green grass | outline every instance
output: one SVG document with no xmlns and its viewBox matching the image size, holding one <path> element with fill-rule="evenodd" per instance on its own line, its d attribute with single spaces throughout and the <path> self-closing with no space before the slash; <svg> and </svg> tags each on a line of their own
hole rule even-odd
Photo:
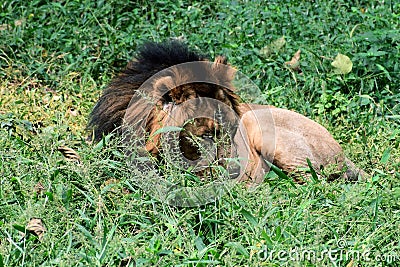
<svg viewBox="0 0 400 267">
<path fill-rule="evenodd" d="M 400 260 L 400 18 L 400 4 L 396 1 L 291 1 L 226 1 L 188 4 L 181 1 L 158 1 L 131 3 L 127 1 L 36 1 L 2 1 L 0 5 L 0 266 L 136 266 L 206 266 L 396 266 Z M 182 37 L 193 47 L 211 55 L 226 54 L 233 65 L 257 84 L 262 91 L 262 102 L 295 110 L 319 122 L 330 130 L 352 160 L 372 176 L 366 181 L 351 184 L 341 180 L 328 183 L 320 179 L 306 185 L 294 185 L 271 172 L 259 187 L 249 191 L 244 185 L 238 184 L 218 201 L 198 208 L 180 208 L 160 203 L 132 183 L 129 166 L 118 160 L 117 143 L 89 145 L 85 142 L 87 117 L 102 90 L 110 80 L 133 57 L 136 46 L 147 40 L 161 41 L 171 37 Z M 338 53 L 349 56 L 353 63 L 353 70 L 347 75 L 334 75 L 331 63 Z M 74 148 L 81 156 L 81 164 L 66 161 L 57 149 L 61 144 Z M 46 230 L 41 241 L 26 228 L 31 218 L 41 218 Z M 291 261 L 272 250 L 295 254 L 315 252 L 321 261 L 302 259 Z M 286 41 L 285 46 L 267 57 L 262 55 L 263 48 L 283 35 Z M 298 49 L 302 50 L 300 62 L 301 75 L 283 66 Z M 265 252 L 271 252 L 274 257 L 268 259 Z M 326 251 L 333 253 L 331 259 L 326 255 Z"/>
</svg>

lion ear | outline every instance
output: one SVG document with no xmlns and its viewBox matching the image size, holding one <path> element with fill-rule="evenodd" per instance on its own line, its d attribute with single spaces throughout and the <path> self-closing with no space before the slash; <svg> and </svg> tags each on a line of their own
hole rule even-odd
<svg viewBox="0 0 400 267">
<path fill-rule="evenodd" d="M 212 69 L 216 77 L 224 84 L 228 87 L 232 87 L 231 83 L 234 79 L 236 74 L 236 69 L 232 67 L 228 64 L 227 59 L 225 56 L 217 56 L 214 61 L 212 65 Z"/>
<path fill-rule="evenodd" d="M 159 78 L 161 79 L 156 80 L 154 84 L 154 88 L 162 94 L 160 95 L 163 95 L 172 90 L 176 87 L 174 82 L 171 76 L 166 76 L 164 77 Z"/>
<path fill-rule="evenodd" d="M 213 64 L 215 68 L 218 64 L 222 64 L 227 65 L 227 58 L 224 56 L 217 56 L 214 61 L 214 64 Z"/>
</svg>

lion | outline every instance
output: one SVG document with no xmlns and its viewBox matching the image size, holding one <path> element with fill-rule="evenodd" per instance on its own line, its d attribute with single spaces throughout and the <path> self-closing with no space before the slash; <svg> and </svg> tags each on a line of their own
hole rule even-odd
<svg viewBox="0 0 400 267">
<path fill-rule="evenodd" d="M 103 136 L 112 132 L 122 134 L 125 126 L 140 125 L 135 128 L 136 136 L 147 136 L 146 140 L 141 145 L 151 156 L 159 157 L 164 149 L 161 144 L 161 130 L 167 125 L 178 126 L 182 129 L 177 137 L 180 152 L 194 164 L 206 164 L 201 157 L 200 147 L 212 144 L 224 134 L 223 125 L 229 125 L 227 134 L 237 145 L 238 151 L 247 156 L 245 160 L 242 175 L 238 171 L 230 177 L 257 184 L 262 181 L 271 163 L 289 174 L 299 173 L 308 177 L 310 173 L 304 173 L 304 169 L 309 167 L 308 159 L 319 176 L 327 166 L 335 166 L 336 170 L 329 180 L 342 176 L 351 180 L 357 179 L 363 174 L 351 161 L 346 158 L 340 145 L 324 127 L 299 113 L 271 106 L 243 103 L 234 90 L 233 81 L 235 73 L 229 66 L 224 56 L 217 56 L 213 62 L 208 60 L 206 56 L 191 51 L 184 43 L 177 41 L 168 41 L 163 43 L 145 43 L 132 61 L 128 63 L 126 69 L 114 79 L 104 91 L 90 115 L 88 129 L 92 131 L 94 140 L 100 140 Z M 221 165 L 230 153 L 218 145 L 217 152 L 212 155 Z M 219 114 L 218 119 L 200 115 L 200 109 L 209 110 Z M 243 142 L 236 142 L 237 133 L 241 133 Z M 299 183 L 304 181 L 300 179 L 296 178 Z"/>
</svg>

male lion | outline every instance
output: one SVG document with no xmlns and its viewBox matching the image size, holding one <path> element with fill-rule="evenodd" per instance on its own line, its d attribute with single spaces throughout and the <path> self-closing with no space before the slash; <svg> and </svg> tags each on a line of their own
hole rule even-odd
<svg viewBox="0 0 400 267">
<path fill-rule="evenodd" d="M 294 173 L 308 167 L 307 159 L 309 159 L 318 174 L 322 173 L 323 168 L 329 165 L 334 165 L 337 171 L 343 173 L 348 179 L 357 179 L 360 172 L 344 155 L 343 150 L 326 129 L 317 123 L 295 112 L 270 106 L 240 103 L 240 97 L 234 92 L 232 83 L 235 73 L 231 68 L 227 67 L 227 60 L 219 55 L 214 62 L 208 61 L 205 57 L 189 50 L 187 46 L 175 40 L 163 43 L 147 43 L 139 50 L 135 59 L 128 63 L 125 71 L 115 78 L 105 90 L 91 113 L 88 128 L 93 131 L 94 139 L 99 140 L 105 134 L 115 131 L 120 134 L 126 126 L 136 125 L 135 131 L 138 136 L 146 134 L 147 138 L 143 145 L 148 152 L 155 156 L 161 155 L 163 148 L 160 143 L 160 130 L 167 125 L 179 126 L 183 128 L 178 137 L 180 150 L 186 158 L 195 163 L 205 164 L 201 158 L 200 147 L 209 145 L 221 136 L 223 125 L 228 124 L 228 134 L 232 139 L 240 130 L 244 135 L 245 142 L 238 144 L 238 151 L 248 150 L 244 173 L 238 180 L 248 180 L 258 183 L 262 181 L 265 173 L 269 168 L 267 161 L 272 163 L 287 173 Z M 221 162 L 228 156 L 226 151 L 218 146 L 217 153 L 211 155 Z M 214 111 L 219 114 L 219 119 L 201 115 L 202 109 Z M 193 141 L 195 136 L 200 144 Z M 238 121 L 240 117 L 240 123 L 237 127 Z M 336 178 L 334 174 L 331 178 Z"/>
</svg>

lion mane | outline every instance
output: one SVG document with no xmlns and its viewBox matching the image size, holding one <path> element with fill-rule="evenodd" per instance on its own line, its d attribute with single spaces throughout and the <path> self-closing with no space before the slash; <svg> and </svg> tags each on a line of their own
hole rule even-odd
<svg viewBox="0 0 400 267">
<path fill-rule="evenodd" d="M 323 126 L 295 112 L 270 106 L 241 103 L 239 96 L 235 93 L 232 84 L 236 72 L 227 67 L 226 57 L 218 56 L 212 63 L 206 56 L 192 51 L 182 42 L 172 40 L 161 43 L 147 42 L 139 49 L 135 58 L 127 64 L 126 69 L 111 81 L 102 94 L 90 115 L 88 129 L 92 132 L 94 140 L 100 140 L 104 135 L 114 132 L 121 134 L 124 124 L 131 125 L 139 123 L 143 119 L 142 112 L 148 112 L 148 116 L 142 127 L 144 134 L 151 137 L 143 145 L 148 152 L 157 156 L 160 152 L 160 135 L 155 133 L 165 125 L 166 119 L 171 112 L 170 106 L 182 106 L 186 103 L 193 102 L 174 114 L 174 118 L 177 122 L 176 126 L 186 127 L 187 132 L 200 137 L 218 132 L 218 123 L 209 118 L 197 118 L 191 123 L 187 123 L 187 119 L 195 117 L 197 111 L 195 107 L 204 98 L 213 99 L 231 109 L 241 119 L 240 124 L 245 130 L 245 137 L 250 151 L 245 173 L 240 179 L 260 183 L 269 167 L 267 161 L 272 163 L 287 173 L 296 173 L 299 168 L 308 167 L 308 158 L 319 175 L 327 165 L 335 165 L 337 170 L 341 175 L 350 179 L 357 179 L 362 173 L 351 161 L 346 158 L 340 145 Z M 186 142 L 185 130 L 181 132 L 180 137 L 181 150 L 186 157 L 194 160 L 199 157 L 197 149 L 190 142 Z M 223 121 L 234 122 L 235 118 L 224 113 Z M 181 68 L 181 66 L 193 62 L 205 63 L 189 67 Z M 208 105 L 207 109 L 218 110 L 219 106 Z M 336 173 L 333 178 L 337 178 Z"/>
<path fill-rule="evenodd" d="M 166 73 L 162 76 L 154 79 L 154 96 L 161 91 L 159 87 L 170 81 L 188 79 L 191 77 L 179 77 L 183 74 L 174 72 L 173 67 L 180 64 L 192 62 L 209 61 L 205 56 L 192 51 L 185 45 L 178 41 L 171 40 L 163 43 L 159 43 L 147 42 L 140 48 L 135 58 L 127 64 L 125 70 L 112 80 L 108 87 L 104 90 L 102 94 L 90 115 L 88 129 L 93 131 L 94 140 L 99 140 L 105 135 L 114 131 L 119 132 L 120 127 L 127 112 L 128 107 L 132 107 L 131 113 L 141 113 L 143 110 L 138 109 L 129 104 L 137 91 L 148 79 L 167 68 L 171 68 L 167 74 L 173 77 L 167 77 Z M 211 97 L 224 102 L 233 107 L 235 111 L 239 113 L 239 99 L 237 95 L 229 89 L 229 84 L 232 79 L 232 73 L 220 73 L 216 74 L 210 70 L 218 71 L 217 64 L 226 64 L 226 59 L 223 57 L 217 57 L 212 68 L 204 68 L 200 70 L 204 80 L 209 80 L 213 81 L 218 79 L 218 84 L 226 84 L 226 87 L 203 83 L 188 84 L 174 88 L 169 94 L 161 96 L 160 101 L 162 101 L 152 108 L 152 116 L 149 120 L 146 126 L 148 130 L 152 128 L 158 113 L 162 110 L 159 105 L 173 102 L 178 104 L 190 98 L 201 96 Z M 132 117 L 137 114 L 131 114 Z M 190 76 L 190 73 L 185 75 Z"/>
</svg>

